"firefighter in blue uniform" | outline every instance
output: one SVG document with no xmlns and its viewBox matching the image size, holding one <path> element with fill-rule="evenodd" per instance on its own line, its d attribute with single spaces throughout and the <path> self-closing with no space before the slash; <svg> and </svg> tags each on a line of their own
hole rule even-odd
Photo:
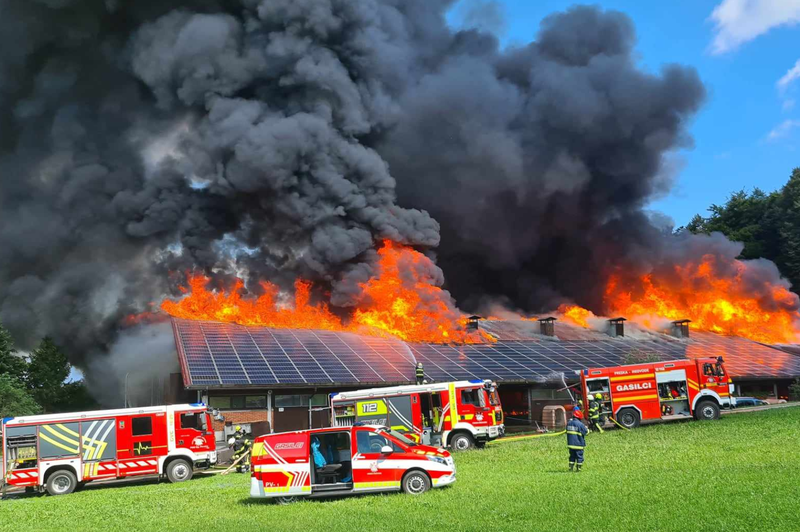
<svg viewBox="0 0 800 532">
<path fill-rule="evenodd" d="M 423 364 L 420 362 L 418 362 L 415 370 L 416 384 L 420 385 L 424 383 L 424 373 Z"/>
<path fill-rule="evenodd" d="M 580 472 L 584 461 L 585 437 L 588 432 L 588 428 L 580 421 L 583 417 L 582 411 L 578 410 L 574 412 L 573 417 L 568 423 L 566 427 L 567 440 L 567 444 L 569 452 L 569 470 L 572 471 Z"/>
</svg>

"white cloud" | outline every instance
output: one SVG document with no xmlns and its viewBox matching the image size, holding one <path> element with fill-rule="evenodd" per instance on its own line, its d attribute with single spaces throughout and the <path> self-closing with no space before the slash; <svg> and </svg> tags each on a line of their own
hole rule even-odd
<svg viewBox="0 0 800 532">
<path fill-rule="evenodd" d="M 793 120 L 789 119 L 784 121 L 770 131 L 767 137 L 767 141 L 772 141 L 788 136 L 791 131 L 795 128 L 800 126 L 800 120 Z"/>
<path fill-rule="evenodd" d="M 711 46 L 712 53 L 719 54 L 728 52 L 776 27 L 784 25 L 793 25 L 800 22 L 800 0 L 723 0 L 713 11 L 710 18 L 714 23 L 716 34 Z"/>
<path fill-rule="evenodd" d="M 800 59 L 798 59 L 794 66 L 787 71 L 785 75 L 780 78 L 777 83 L 778 90 L 785 91 L 794 80 L 800 79 Z"/>
</svg>

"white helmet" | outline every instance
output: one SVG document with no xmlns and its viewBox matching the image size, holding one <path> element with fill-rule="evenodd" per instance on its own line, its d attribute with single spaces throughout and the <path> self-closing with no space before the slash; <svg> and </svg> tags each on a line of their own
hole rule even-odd
<svg viewBox="0 0 800 532">
<path fill-rule="evenodd" d="M 234 437 L 230 437 L 228 441 L 228 445 L 234 445 L 236 440 Z"/>
</svg>

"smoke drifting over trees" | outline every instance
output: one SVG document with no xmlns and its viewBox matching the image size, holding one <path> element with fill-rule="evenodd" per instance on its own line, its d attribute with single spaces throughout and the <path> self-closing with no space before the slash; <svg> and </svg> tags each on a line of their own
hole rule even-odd
<svg viewBox="0 0 800 532">
<path fill-rule="evenodd" d="M 298 275 L 329 288 L 333 304 L 348 307 L 374 264 L 376 241 L 387 238 L 436 255 L 448 288 L 464 309 L 475 308 L 487 297 L 505 297 L 518 307 L 536 312 L 568 298 L 597 308 L 605 278 L 612 268 L 666 258 L 672 242 L 643 210 L 649 199 L 670 187 L 664 154 L 691 144 L 685 127 L 705 98 L 696 70 L 672 64 L 653 74 L 636 66 L 634 25 L 623 13 L 578 6 L 544 19 L 532 43 L 503 50 L 491 34 L 448 28 L 444 17 L 452 0 L 214 0 L 195 1 L 5 0 L 0 31 L 0 317 L 24 348 L 46 333 L 68 348 L 77 364 L 109 351 L 122 318 L 175 291 L 175 273 L 197 268 L 221 277 L 237 274 L 252 282 L 263 278 L 288 287 Z"/>
</svg>

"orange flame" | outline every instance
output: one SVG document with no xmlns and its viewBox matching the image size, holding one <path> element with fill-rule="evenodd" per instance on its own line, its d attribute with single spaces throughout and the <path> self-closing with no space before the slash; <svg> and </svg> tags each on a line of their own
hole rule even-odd
<svg viewBox="0 0 800 532">
<path fill-rule="evenodd" d="M 632 286 L 624 286 L 619 276 L 612 276 L 607 283 L 604 300 L 607 312 L 631 318 L 657 316 L 671 320 L 691 319 L 691 328 L 744 337 L 766 343 L 789 343 L 797 341 L 797 325 L 800 319 L 797 296 L 781 285 L 767 284 L 766 291 L 770 297 L 760 296 L 747 287 L 744 277 L 748 267 L 746 263 L 736 260 L 733 264 L 737 274 L 729 277 L 720 277 L 715 274 L 716 256 L 706 254 L 699 263 L 691 263 L 674 266 L 675 275 L 667 279 L 648 274 L 643 276 Z"/>
<path fill-rule="evenodd" d="M 563 319 L 574 324 L 585 328 L 589 328 L 588 317 L 594 317 L 593 312 L 576 305 L 571 305 L 563 304 L 558 307 L 558 311 L 562 316 Z"/>
<path fill-rule="evenodd" d="M 379 258 L 376 268 L 376 275 L 360 285 L 362 291 L 359 303 L 348 320 L 342 320 L 325 302 L 311 303 L 311 282 L 300 280 L 295 282 L 294 301 L 281 301 L 278 287 L 268 282 L 261 282 L 264 293 L 256 298 L 241 297 L 244 282 L 238 279 L 231 290 L 211 291 L 207 289 L 208 278 L 201 275 L 189 276 L 188 287 L 181 290 L 188 295 L 178 301 L 165 300 L 160 307 L 168 314 L 177 318 L 230 322 L 245 325 L 278 328 L 309 328 L 383 335 L 388 334 L 409 341 L 445 343 L 450 342 L 473 343 L 492 339 L 487 334 L 468 334 L 464 327 L 466 319 L 452 304 L 449 293 L 438 287 L 432 273 L 437 270 L 429 258 L 411 248 L 386 240 L 378 251 Z"/>
</svg>

